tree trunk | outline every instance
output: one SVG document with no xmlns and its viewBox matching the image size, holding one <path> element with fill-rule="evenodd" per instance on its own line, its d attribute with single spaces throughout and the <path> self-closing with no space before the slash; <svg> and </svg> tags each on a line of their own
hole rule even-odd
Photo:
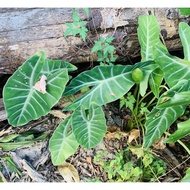
<svg viewBox="0 0 190 190">
<path fill-rule="evenodd" d="M 72 17 L 72 8 L 0 8 L 0 74 L 11 74 L 27 59 L 35 53 L 41 50 L 45 51 L 48 58 L 53 59 L 61 59 L 78 65 L 78 64 L 95 62 L 98 58 L 90 53 L 93 46 L 94 40 L 98 40 L 100 36 L 113 36 L 114 40 L 112 44 L 116 47 L 116 53 L 118 56 L 117 62 L 125 62 L 130 60 L 133 58 L 140 56 L 140 48 L 137 36 L 137 23 L 139 15 L 146 15 L 151 12 L 156 16 L 159 23 L 164 40 L 169 51 L 179 50 L 182 48 L 178 33 L 178 24 L 182 21 L 189 23 L 190 18 L 180 16 L 178 10 L 173 8 L 110 8 L 91 8 L 89 17 L 88 18 L 82 8 L 77 10 L 82 20 L 84 20 L 88 29 L 87 39 L 84 43 L 79 36 L 74 37 L 70 35 L 64 39 L 64 33 L 67 27 L 65 23 L 73 22 Z"/>
</svg>

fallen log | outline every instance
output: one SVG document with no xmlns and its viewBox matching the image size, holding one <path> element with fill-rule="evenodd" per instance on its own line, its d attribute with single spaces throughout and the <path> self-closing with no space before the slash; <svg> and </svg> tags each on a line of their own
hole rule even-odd
<svg viewBox="0 0 190 190">
<path fill-rule="evenodd" d="M 7 119 L 5 110 L 4 109 L 3 99 L 1 97 L 0 99 L 0 122 L 6 120 Z"/>
<path fill-rule="evenodd" d="M 90 53 L 94 43 L 94 40 L 98 40 L 100 36 L 113 36 L 115 39 L 112 44 L 116 47 L 116 53 L 118 56 L 117 62 L 126 62 L 136 57 L 140 56 L 140 48 L 137 37 L 138 17 L 141 15 L 153 14 L 157 17 L 166 46 L 171 51 L 181 50 L 182 48 L 178 33 L 178 24 L 182 21 L 189 23 L 190 19 L 189 17 L 181 16 L 177 8 L 90 8 L 90 14 L 88 18 L 83 9 L 78 9 L 77 12 L 85 23 L 88 30 L 86 42 L 83 42 L 80 36 L 72 37 L 74 36 L 63 37 L 67 27 L 65 23 L 69 23 L 73 22 L 72 17 L 72 8 L 0 8 L 0 74 L 12 74 L 24 61 L 35 53 L 41 50 L 45 51 L 48 58 L 55 59 L 61 59 L 77 65 L 81 65 L 84 63 L 94 63 L 98 58 Z"/>
</svg>

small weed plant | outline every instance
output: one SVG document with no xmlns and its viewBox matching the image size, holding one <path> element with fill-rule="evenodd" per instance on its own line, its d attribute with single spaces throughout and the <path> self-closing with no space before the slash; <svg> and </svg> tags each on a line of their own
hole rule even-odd
<svg viewBox="0 0 190 190">
<path fill-rule="evenodd" d="M 35 120 L 49 113 L 52 107 L 59 101 L 61 97 L 70 97 L 85 88 L 91 88 L 86 92 L 63 109 L 63 111 L 69 111 L 73 113 L 62 121 L 54 132 L 49 143 L 49 147 L 51 154 L 51 158 L 54 165 L 60 165 L 70 156 L 75 153 L 79 145 L 85 148 L 89 149 L 98 145 L 105 135 L 107 129 L 106 122 L 102 106 L 106 104 L 121 99 L 121 107 L 126 105 L 131 111 L 131 119 L 128 124 L 129 128 L 140 128 L 144 131 L 142 148 L 147 149 L 168 130 L 171 126 L 179 117 L 183 115 L 190 102 L 190 51 L 189 47 L 190 43 L 190 27 L 184 22 L 179 23 L 179 35 L 183 46 L 184 54 L 184 59 L 179 58 L 171 55 L 160 39 L 160 29 L 155 16 L 151 15 L 146 15 L 138 17 L 138 38 L 141 49 L 141 61 L 132 65 L 115 65 L 111 64 L 117 59 L 114 55 L 115 48 L 110 44 L 114 38 L 108 37 L 104 39 L 100 37 L 100 41 L 96 41 L 91 53 L 97 53 L 100 64 L 92 69 L 81 73 L 77 76 L 68 84 L 70 77 L 69 73 L 77 69 L 75 66 L 70 63 L 60 60 L 52 60 L 47 58 L 44 51 L 38 52 L 23 63 L 8 80 L 3 90 L 3 99 L 9 124 L 15 127 L 25 125 L 31 120 Z M 74 23 L 68 23 L 64 36 L 79 34 L 85 42 L 87 31 L 84 23 L 74 9 L 73 12 Z M 190 150 L 179 140 L 190 133 L 190 120 L 178 124 L 178 129 L 172 134 L 167 133 L 169 137 L 165 141 L 165 143 L 172 143 L 179 142 L 186 150 L 190 155 Z M 142 170 L 129 161 L 128 163 L 122 163 L 122 167 L 126 169 L 126 164 L 133 169 L 133 174 L 129 175 L 130 180 L 138 180 Z M 120 180 L 126 180 L 126 176 L 120 172 Z M 117 164 L 112 162 L 108 164 Z M 114 174 L 108 174 L 113 177 Z"/>
<path fill-rule="evenodd" d="M 100 40 L 99 41 L 95 41 L 94 40 L 95 44 L 92 49 L 91 52 L 92 53 L 96 53 L 98 57 L 97 61 L 100 62 L 100 65 L 104 65 L 108 64 L 109 65 L 113 65 L 113 62 L 115 62 L 117 58 L 118 57 L 114 55 L 115 49 L 115 47 L 109 44 L 115 39 L 112 37 L 108 37 L 106 38 L 100 37 Z"/>
<path fill-rule="evenodd" d="M 105 160 L 104 159 L 105 152 L 103 151 L 99 152 L 94 158 L 95 162 L 100 164 L 103 169 L 104 172 L 106 172 L 107 176 L 109 182 L 136 182 L 140 181 L 145 182 L 152 182 L 159 181 L 159 176 L 163 175 L 166 171 L 166 165 L 164 161 L 160 159 L 154 157 L 150 151 L 144 151 L 141 147 L 142 153 L 140 157 L 138 154 L 138 158 L 136 161 L 132 161 L 132 156 L 134 156 L 130 150 L 130 148 L 126 148 L 125 150 L 119 150 L 117 154 L 116 152 L 115 159 L 109 161 Z"/>
<path fill-rule="evenodd" d="M 88 30 L 85 25 L 86 25 L 84 21 L 81 21 L 81 19 L 79 15 L 76 11 L 78 9 L 74 9 L 72 10 L 72 14 L 73 22 L 71 23 L 66 23 L 67 27 L 68 27 L 65 32 L 64 35 L 64 37 L 67 37 L 70 33 L 72 36 L 76 36 L 77 34 L 84 40 L 82 41 L 86 41 L 86 38 Z M 89 13 L 89 9 L 84 9 L 88 17 Z"/>
</svg>

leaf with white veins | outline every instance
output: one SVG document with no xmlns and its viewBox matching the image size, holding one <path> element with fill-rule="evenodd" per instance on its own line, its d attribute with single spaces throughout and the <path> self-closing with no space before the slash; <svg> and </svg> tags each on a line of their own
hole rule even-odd
<svg viewBox="0 0 190 190">
<path fill-rule="evenodd" d="M 175 122 L 178 117 L 179 117 L 184 113 L 185 109 L 186 106 L 175 106 L 177 107 L 172 107 L 161 109 L 154 108 L 151 112 L 151 113 L 147 115 L 147 119 L 145 125 L 146 131 L 144 139 L 144 146 L 146 147 L 150 147 L 156 140 L 160 138 L 165 131 Z"/>
</svg>

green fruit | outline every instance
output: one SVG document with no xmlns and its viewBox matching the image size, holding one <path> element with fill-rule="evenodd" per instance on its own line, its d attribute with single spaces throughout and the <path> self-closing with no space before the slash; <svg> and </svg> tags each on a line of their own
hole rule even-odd
<svg viewBox="0 0 190 190">
<path fill-rule="evenodd" d="M 132 73 L 132 78 L 136 84 L 138 84 L 142 81 L 143 77 L 143 73 L 141 69 L 139 68 L 137 68 L 133 70 Z"/>
</svg>

